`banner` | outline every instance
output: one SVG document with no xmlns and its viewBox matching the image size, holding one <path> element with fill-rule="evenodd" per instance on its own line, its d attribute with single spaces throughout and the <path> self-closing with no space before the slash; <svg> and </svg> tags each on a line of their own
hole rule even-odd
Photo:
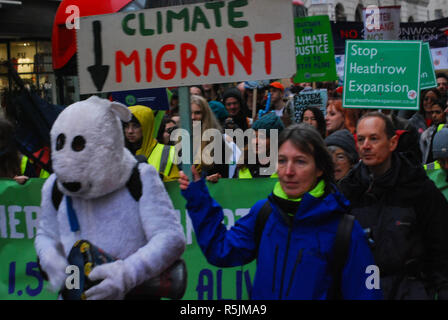
<svg viewBox="0 0 448 320">
<path fill-rule="evenodd" d="M 148 9 L 136 11 L 84 17 L 80 18 L 80 27 L 77 31 L 78 74 L 80 79 L 80 94 L 178 86 L 210 83 L 223 83 L 274 78 L 291 78 L 295 69 L 293 20 L 291 0 L 232 0 Z"/>
<path fill-rule="evenodd" d="M 398 40 L 400 31 L 400 6 L 390 6 L 378 7 L 373 5 L 363 9 L 364 33 L 364 40 Z"/>
<path fill-rule="evenodd" d="M 399 40 L 420 40 L 429 43 L 431 49 L 448 47 L 448 18 L 441 19 L 424 22 L 400 23 L 400 27 Z M 359 40 L 364 39 L 364 26 L 362 22 L 331 22 L 335 54 L 340 55 L 345 55 L 345 40 Z"/>
<path fill-rule="evenodd" d="M 48 283 L 43 281 L 41 274 L 38 272 L 37 257 L 33 244 L 37 228 L 37 220 L 41 210 L 40 206 L 41 196 L 41 188 L 45 180 L 43 179 L 31 179 L 24 185 L 20 185 L 13 180 L 5 179 L 0 179 L 0 299 L 16 300 L 39 299 L 55 299 L 56 295 L 49 292 L 46 288 Z"/>
<path fill-rule="evenodd" d="M 421 77 L 420 89 L 422 90 L 437 87 L 437 83 L 435 74 L 434 65 L 431 54 L 429 44 L 425 42 L 422 47 L 421 64 L 421 73 L 420 77 Z"/>
<path fill-rule="evenodd" d="M 149 107 L 153 110 L 169 110 L 169 104 L 167 92 L 166 88 L 158 88 L 156 89 L 151 89 L 135 90 L 112 92 L 111 95 L 113 100 L 124 104 L 127 106 L 143 105 Z"/>
<path fill-rule="evenodd" d="M 41 179 L 31 179 L 24 185 L 19 185 L 15 181 L 3 179 L 0 183 L 0 299 L 56 299 L 57 295 L 47 290 L 48 283 L 43 280 L 37 269 L 36 255 L 33 243 L 37 228 L 37 220 L 40 210 L 41 188 L 45 180 Z M 183 299 L 195 300 L 248 299 L 255 273 L 256 261 L 242 267 L 226 268 L 219 268 L 208 264 L 197 243 L 191 221 L 186 212 L 184 199 L 181 195 L 177 182 L 170 182 L 165 185 L 174 205 L 176 212 L 180 215 L 186 238 L 187 244 L 183 257 L 186 262 L 188 273 L 187 289 Z M 224 209 L 224 222 L 229 229 L 236 220 L 247 214 L 252 206 L 259 200 L 268 196 L 278 179 L 269 178 L 260 178 L 256 179 L 220 179 L 218 183 L 208 185 L 211 194 Z"/>
<path fill-rule="evenodd" d="M 295 83 L 306 82 L 331 81 L 337 79 L 335 62 L 334 57 L 333 41 L 329 17 L 325 16 L 314 16 L 294 19 L 296 41 L 295 48 L 296 52 L 297 70 L 294 80 Z"/>
<path fill-rule="evenodd" d="M 346 46 L 343 103 L 343 107 L 362 108 L 373 108 L 418 110 L 419 106 L 422 41 L 365 41 L 347 41 Z"/>
<path fill-rule="evenodd" d="M 303 90 L 297 94 L 294 95 L 293 100 L 293 115 L 292 117 L 294 122 L 299 123 L 302 117 L 304 110 L 308 107 L 316 107 L 320 109 L 325 117 L 326 112 L 326 108 L 328 97 L 327 89 L 318 89 L 316 90 Z"/>
</svg>

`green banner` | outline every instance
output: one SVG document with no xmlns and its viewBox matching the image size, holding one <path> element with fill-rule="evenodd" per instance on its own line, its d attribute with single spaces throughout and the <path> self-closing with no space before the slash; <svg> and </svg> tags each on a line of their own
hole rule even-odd
<svg viewBox="0 0 448 320">
<path fill-rule="evenodd" d="M 437 82 L 435 74 L 434 66 L 430 49 L 429 43 L 425 42 L 423 43 L 421 59 L 422 57 L 421 67 L 421 71 L 420 75 L 421 79 L 420 88 L 422 90 L 437 87 Z"/>
<path fill-rule="evenodd" d="M 31 179 L 24 185 L 20 185 L 12 180 L 0 179 L 0 299 L 55 299 L 56 295 L 46 290 L 48 283 L 44 282 L 38 270 L 37 263 L 37 256 L 35 252 L 33 243 L 37 228 L 37 218 L 40 213 L 41 189 L 45 179 Z"/>
<path fill-rule="evenodd" d="M 336 65 L 334 53 L 334 47 L 330 21 L 327 15 L 315 16 L 296 18 L 294 19 L 295 31 L 295 44 L 297 67 L 297 71 L 293 81 L 296 83 L 305 82 L 328 81 L 337 80 Z"/>
<path fill-rule="evenodd" d="M 33 243 L 37 227 L 37 218 L 40 213 L 41 188 L 45 180 L 41 179 L 31 179 L 23 186 L 18 184 L 14 181 L 2 179 L 0 185 L 0 299 L 56 299 L 57 295 L 47 290 L 48 283 L 42 279 L 37 270 L 36 255 Z M 195 300 L 248 299 L 248 294 L 252 287 L 255 268 L 255 261 L 242 267 L 226 268 L 219 268 L 208 264 L 197 243 L 191 221 L 188 216 L 185 207 L 185 199 L 181 196 L 177 181 L 165 184 L 177 212 L 180 215 L 186 238 L 187 244 L 183 257 L 186 262 L 188 273 L 188 280 L 187 289 L 183 299 Z M 221 179 L 217 184 L 208 184 L 211 195 L 223 206 L 225 218 L 224 222 L 228 228 L 233 225 L 236 220 L 248 213 L 251 206 L 257 201 L 266 197 L 272 190 L 277 179 L 265 178 L 257 179 Z"/>
<path fill-rule="evenodd" d="M 422 41 L 346 41 L 345 68 L 343 98 L 343 106 L 349 108 L 373 108 L 418 110 L 419 106 L 420 86 L 420 78 L 422 45 Z"/>
</svg>

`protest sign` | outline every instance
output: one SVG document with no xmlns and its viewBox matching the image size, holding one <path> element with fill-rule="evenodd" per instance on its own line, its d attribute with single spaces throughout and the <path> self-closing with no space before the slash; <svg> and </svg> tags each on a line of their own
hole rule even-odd
<svg viewBox="0 0 448 320">
<path fill-rule="evenodd" d="M 325 117 L 326 112 L 326 108 L 328 97 L 327 89 L 319 89 L 315 90 L 304 90 L 293 96 L 293 101 L 292 120 L 297 123 L 299 123 L 302 117 L 303 111 L 304 113 L 305 108 L 310 107 L 315 107 L 319 108 L 322 112 Z"/>
<path fill-rule="evenodd" d="M 343 97 L 343 106 L 357 108 L 380 108 L 401 109 L 418 110 L 419 106 L 422 41 L 366 41 L 346 41 L 345 69 Z"/>
<path fill-rule="evenodd" d="M 294 21 L 296 41 L 296 45 L 295 49 L 297 65 L 297 71 L 293 81 L 296 83 L 304 82 L 327 81 L 331 81 L 337 79 L 332 36 L 330 21 L 328 16 L 310 16 L 312 17 L 295 18 Z"/>
<path fill-rule="evenodd" d="M 444 47 L 446 48 L 432 48 L 431 51 L 433 61 L 435 70 L 444 70 L 448 69 L 448 47 Z"/>
<path fill-rule="evenodd" d="M 44 281 L 38 270 L 36 260 L 37 256 L 33 245 L 37 227 L 37 220 L 41 211 L 40 206 L 41 188 L 45 180 L 32 178 L 24 185 L 19 185 L 14 180 L 0 179 L 0 271 L 0 299 L 56 299 L 57 295 L 47 290 L 48 282 Z M 187 288 L 183 299 L 195 300 L 248 299 L 254 278 L 256 265 L 255 261 L 242 267 L 220 268 L 208 264 L 196 240 L 192 224 L 185 208 L 185 200 L 181 195 L 177 182 L 170 182 L 165 184 L 167 190 L 184 229 L 187 244 L 183 257 L 187 266 Z M 278 179 L 260 178 L 258 179 L 222 179 L 216 184 L 208 184 L 210 194 L 224 209 L 224 222 L 228 229 L 240 218 L 247 214 L 252 206 L 259 200 L 269 195 Z M 244 197 L 239 196 L 244 192 Z"/>
<path fill-rule="evenodd" d="M 208 83 L 221 83 L 272 78 L 288 78 L 293 75 L 295 68 L 293 21 L 291 0 L 233 0 L 201 3 L 103 15 L 82 17 L 77 32 L 78 68 L 81 94 L 179 86 Z"/>
<path fill-rule="evenodd" d="M 364 39 L 369 40 L 398 40 L 400 31 L 400 6 L 385 6 L 381 7 L 373 6 L 369 6 L 363 9 L 364 33 Z"/>
<path fill-rule="evenodd" d="M 426 89 L 437 87 L 437 83 L 435 75 L 434 65 L 433 63 L 429 45 L 428 43 L 422 43 L 422 51 L 421 60 L 422 58 L 421 67 L 421 79 L 420 88 L 421 90 Z"/>
</svg>

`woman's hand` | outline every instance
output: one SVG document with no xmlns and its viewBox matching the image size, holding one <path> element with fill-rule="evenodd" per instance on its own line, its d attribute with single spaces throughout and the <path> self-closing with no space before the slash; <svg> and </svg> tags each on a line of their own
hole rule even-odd
<svg viewBox="0 0 448 320">
<path fill-rule="evenodd" d="M 180 171 L 179 174 L 180 176 L 178 180 L 179 184 L 181 190 L 186 190 L 188 187 L 190 182 L 187 176 L 183 171 Z M 192 173 L 194 181 L 195 182 L 199 180 L 201 178 L 194 165 L 192 165 L 191 168 Z"/>
<path fill-rule="evenodd" d="M 206 180 L 213 183 L 217 183 L 220 178 L 222 178 L 221 174 L 219 173 L 217 173 L 206 177 Z"/>
<path fill-rule="evenodd" d="M 17 183 L 22 184 L 24 184 L 27 180 L 28 182 L 29 177 L 27 176 L 16 176 L 13 178 Z"/>
</svg>

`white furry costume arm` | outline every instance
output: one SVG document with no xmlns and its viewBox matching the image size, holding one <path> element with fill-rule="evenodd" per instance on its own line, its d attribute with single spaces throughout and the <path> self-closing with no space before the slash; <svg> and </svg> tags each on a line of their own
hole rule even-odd
<svg viewBox="0 0 448 320">
<path fill-rule="evenodd" d="M 100 283 L 85 292 L 87 299 L 122 299 L 126 293 L 145 281 L 157 276 L 181 256 L 185 248 L 185 238 L 181 224 L 163 184 L 156 170 L 148 164 L 140 164 L 139 167 L 142 184 L 142 195 L 139 201 L 139 211 L 142 227 L 148 242 L 127 258 L 95 267 L 88 277 L 93 281 L 105 279 Z"/>
<path fill-rule="evenodd" d="M 185 248 L 185 238 L 182 226 L 175 211 L 171 200 L 157 172 L 152 166 L 140 163 L 139 168 L 141 175 L 142 187 L 142 196 L 139 202 L 141 222 L 148 241 L 148 243 L 136 252 L 125 259 L 125 263 L 130 266 L 135 277 L 135 282 L 138 285 L 145 281 L 158 275 L 173 263 L 177 259 L 181 256 Z"/>
<path fill-rule="evenodd" d="M 65 269 L 68 263 L 63 250 L 62 243 L 60 242 L 58 221 L 57 218 L 57 212 L 54 207 L 52 200 L 52 190 L 56 177 L 53 173 L 45 183 L 42 189 L 41 212 L 39 219 L 37 232 L 34 244 L 35 246 L 36 252 L 40 260 L 41 268 L 47 273 L 51 287 L 54 291 L 58 291 L 64 283 L 66 278 Z"/>
</svg>

